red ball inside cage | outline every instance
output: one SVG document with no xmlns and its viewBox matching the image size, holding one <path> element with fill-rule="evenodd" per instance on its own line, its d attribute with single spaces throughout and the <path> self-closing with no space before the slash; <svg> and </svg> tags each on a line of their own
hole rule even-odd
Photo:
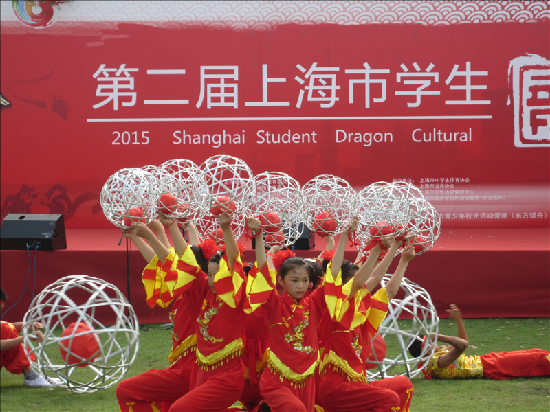
<svg viewBox="0 0 550 412">
<path fill-rule="evenodd" d="M 416 236 L 416 239 L 412 242 L 414 242 L 414 246 L 415 254 L 417 254 L 423 251 L 426 247 L 426 239 L 420 236 Z"/>
<path fill-rule="evenodd" d="M 211 232 L 208 236 L 208 238 L 212 239 L 217 245 L 225 243 L 224 242 L 223 232 L 221 228 L 219 228 L 214 231 Z"/>
<path fill-rule="evenodd" d="M 272 246 L 276 246 L 274 245 L 280 246 L 284 244 L 285 240 L 285 236 L 283 232 L 279 231 L 278 233 L 268 233 L 265 238 L 265 242 Z"/>
<path fill-rule="evenodd" d="M 372 238 L 381 238 L 379 237 L 390 235 L 394 233 L 395 229 L 393 225 L 384 221 L 380 222 L 376 222 L 376 225 L 369 228 L 370 234 Z"/>
<path fill-rule="evenodd" d="M 261 224 L 263 228 L 266 233 L 276 233 L 280 230 L 281 226 L 281 220 L 276 212 L 267 212 L 260 215 L 259 218 Z"/>
<path fill-rule="evenodd" d="M 221 215 L 225 211 L 231 214 L 236 210 L 236 206 L 234 202 L 230 200 L 230 197 L 222 196 L 217 198 L 210 210 L 212 215 L 217 216 Z"/>
<path fill-rule="evenodd" d="M 323 211 L 315 217 L 314 232 L 318 232 L 319 236 L 324 237 L 328 235 L 328 233 L 333 232 L 337 227 L 337 222 L 327 211 Z"/>
<path fill-rule="evenodd" d="M 82 367 L 89 366 L 87 365 L 100 355 L 100 349 L 97 334 L 95 333 L 90 333 L 91 330 L 89 326 L 84 323 L 80 322 L 78 323 L 71 323 L 63 332 L 61 336 L 65 338 L 59 341 L 59 350 L 64 361 L 66 361 L 67 354 L 69 353 L 68 365 L 76 365 Z M 88 362 L 83 362 L 83 359 L 88 360 Z"/>
<path fill-rule="evenodd" d="M 158 207 L 160 212 L 165 215 L 171 215 L 174 211 L 176 207 L 176 200 L 175 198 L 172 194 L 166 193 L 160 195 L 158 203 Z"/>
<path fill-rule="evenodd" d="M 139 222 L 144 215 L 144 210 L 140 207 L 138 208 L 130 208 L 128 211 L 128 216 L 125 216 L 123 220 L 124 226 L 130 227 L 133 223 L 135 223 Z"/>
</svg>

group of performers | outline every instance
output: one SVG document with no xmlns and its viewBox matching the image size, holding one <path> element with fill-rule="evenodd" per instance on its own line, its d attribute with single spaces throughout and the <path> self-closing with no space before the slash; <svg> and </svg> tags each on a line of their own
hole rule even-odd
<svg viewBox="0 0 550 412">
<path fill-rule="evenodd" d="M 139 222 L 123 232 L 138 248 L 148 263 L 142 275 L 148 306 L 172 307 L 170 317 L 173 323 L 173 346 L 167 369 L 152 369 L 141 375 L 124 380 L 117 386 L 117 398 L 122 412 L 161 411 L 323 411 L 345 412 L 356 411 L 409 411 L 413 390 L 411 380 L 402 376 L 367 382 L 365 361 L 371 356 L 371 342 L 386 315 L 389 302 L 397 292 L 408 264 L 415 256 L 414 247 L 392 236 L 382 236 L 361 265 L 343 259 L 346 244 L 358 221 L 353 219 L 342 233 L 336 249 L 332 237 L 327 237 L 327 247 L 317 260 L 302 259 L 290 251 L 273 247 L 266 255 L 260 220 L 249 217 L 248 224 L 256 236 L 256 261 L 252 267 L 243 267 L 240 246 L 234 238 L 231 226 L 232 216 L 225 212 L 218 217 L 224 241 L 220 249 L 213 239 L 200 242 L 192 222 L 183 223 L 190 244 L 183 237 L 176 220 L 162 215 L 148 226 Z M 482 375 L 496 379 L 509 379 L 513 377 L 550 375 L 550 360 L 548 352 L 539 350 L 483 355 L 480 361 L 461 361 L 460 356 L 469 343 L 458 307 L 452 306 L 449 313 L 459 326 L 459 337 L 439 336 L 439 340 L 450 344 L 449 348 L 436 348 L 436 354 L 426 368 L 426 377 L 476 377 L 477 373 L 456 373 L 460 369 L 472 369 L 470 364 L 486 367 Z M 397 268 L 385 287 L 372 294 L 382 279 L 399 247 L 403 247 Z M 434 343 L 435 336 L 427 336 L 411 345 L 411 355 L 418 356 L 424 342 Z M 167 239 L 164 226 L 168 226 L 174 246 Z M 484 361 L 484 356 L 495 360 Z"/>
<path fill-rule="evenodd" d="M 170 318 L 173 324 L 172 350 L 168 358 L 170 366 L 165 369 L 155 369 L 120 382 L 116 391 L 121 412 L 162 411 L 302 411 L 306 412 L 409 411 L 413 390 L 410 380 L 402 376 L 367 382 L 366 359 L 372 360 L 375 335 L 387 312 L 389 302 L 398 291 L 408 264 L 415 256 L 414 247 L 404 239 L 397 239 L 390 235 L 379 238 L 367 257 L 353 262 L 344 260 L 345 245 L 358 223 L 354 218 L 342 233 L 337 247 L 332 236 L 326 236 L 327 248 L 317 259 L 303 259 L 275 245 L 266 255 L 260 219 L 248 218 L 248 224 L 256 236 L 255 263 L 251 266 L 243 266 L 241 245 L 236 242 L 231 227 L 232 216 L 225 212 L 218 217 L 224 243 L 220 245 L 211 239 L 200 242 L 192 221 L 183 223 L 189 242 L 185 240 L 176 220 L 162 215 L 148 225 L 137 223 L 123 232 L 138 248 L 148 263 L 142 274 L 148 306 L 171 307 Z M 458 308 L 451 304 L 448 315 L 457 322 L 458 336 L 432 335 L 420 337 L 408 347 L 413 358 L 421 355 L 423 344 L 436 345 L 435 353 L 423 370 L 426 378 L 469 378 L 510 379 L 518 377 L 550 376 L 550 353 L 537 349 L 469 356 L 462 354 L 468 346 L 468 336 Z M 22 324 L 2 322 L 0 367 L 5 366 L 10 372 L 23 374 L 26 387 L 54 386 L 33 370 L 25 354 L 20 332 Z M 399 247 L 403 248 L 397 268 L 385 287 L 372 294 L 386 273 Z M 3 309 L 7 295 L 1 290 L 0 303 Z M 166 236 L 165 225 L 170 229 L 173 247 Z M 31 339 L 39 342 L 44 338 L 39 331 Z M 438 347 L 436 339 L 450 346 Z"/>
<path fill-rule="evenodd" d="M 232 216 L 225 212 L 218 217 L 224 240 L 221 251 L 212 239 L 200 243 L 192 222 L 184 224 L 190 244 L 183 237 L 176 220 L 163 216 L 148 226 L 139 222 L 123 232 L 138 248 L 148 262 L 142 277 L 149 306 L 172 306 L 173 350 L 169 356 L 170 368 L 152 370 L 121 382 L 116 389 L 121 411 L 268 411 L 408 411 L 413 392 L 412 384 L 406 376 L 367 382 L 364 362 L 370 356 L 371 341 L 386 314 L 389 302 L 397 292 L 409 261 L 414 258 L 414 247 L 405 246 L 396 271 L 387 285 L 371 295 L 382 279 L 402 242 L 391 236 L 382 237 L 361 267 L 344 259 L 345 245 L 359 222 L 355 218 L 342 233 L 337 248 L 321 254 L 326 268 L 317 260 L 305 260 L 275 246 L 266 254 L 260 221 L 254 217 L 247 220 L 256 237 L 256 263 L 246 272 L 231 227 Z M 163 224 L 168 226 L 174 246 L 168 243 Z M 327 249 L 332 246 L 329 238 Z"/>
</svg>

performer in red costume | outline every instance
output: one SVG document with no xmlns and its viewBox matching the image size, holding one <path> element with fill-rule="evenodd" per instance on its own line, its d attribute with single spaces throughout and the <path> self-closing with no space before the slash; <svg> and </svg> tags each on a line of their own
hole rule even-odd
<svg viewBox="0 0 550 412">
<path fill-rule="evenodd" d="M 376 287 L 386 272 L 401 242 L 390 236 L 383 239 L 384 247 L 391 247 L 378 266 L 374 268 L 382 249 L 380 245 L 376 245 L 365 263 L 359 270 L 352 281 L 347 282 L 342 289 L 342 298 L 347 298 L 340 303 L 343 307 L 338 322 L 324 316 L 319 327 L 322 350 L 322 359 L 319 373 L 321 377 L 318 392 L 318 402 L 326 411 L 343 412 L 351 411 L 408 411 L 412 395 L 412 385 L 409 379 L 405 377 L 390 378 L 374 382 L 367 382 L 364 362 L 370 353 L 370 340 L 375 334 L 386 315 L 389 302 L 398 290 L 408 262 L 414 257 L 414 250 L 410 245 L 405 249 L 396 272 L 385 288 L 379 289 L 373 297 L 369 292 Z M 335 278 L 334 285 L 341 285 L 340 273 L 345 245 L 341 240 L 331 263 L 327 268 L 326 279 Z"/>
<path fill-rule="evenodd" d="M 121 411 L 130 411 L 134 412 L 159 410 L 168 411 L 172 403 L 184 395 L 189 391 L 191 377 L 195 373 L 196 327 L 196 318 L 199 313 L 201 302 L 196 299 L 166 298 L 166 284 L 156 281 L 161 278 L 162 269 L 168 258 L 177 261 L 185 250 L 182 236 L 175 219 L 164 217 L 161 213 L 160 220 L 151 221 L 150 228 L 157 233 L 158 239 L 150 230 L 145 238 L 149 241 L 153 248 L 146 243 L 143 238 L 138 236 L 135 229 L 124 230 L 123 234 L 136 245 L 144 257 L 149 262 L 144 270 L 142 278 L 145 287 L 148 305 L 153 308 L 156 304 L 164 308 L 172 303 L 170 318 L 173 324 L 172 343 L 172 350 L 168 358 L 170 365 L 167 369 L 152 369 L 140 375 L 122 381 L 117 388 L 117 397 Z M 201 250 L 194 246 L 196 259 L 201 262 L 202 269 L 201 273 L 206 279 L 207 262 Z M 192 242 L 198 242 L 198 238 L 192 223 L 187 223 L 185 227 Z M 171 248 L 165 233 L 163 224 L 168 225 L 175 247 Z M 155 249 L 161 254 L 168 252 L 168 256 L 161 262 L 154 250 Z M 143 227 L 138 227 L 137 233 L 147 233 Z M 208 245 L 202 245 L 206 252 Z M 165 299 L 160 299 L 161 293 Z"/>
<path fill-rule="evenodd" d="M 23 336 L 19 335 L 24 322 L 9 323 L 2 320 L 0 330 L 0 341 L 1 345 L 0 358 L 0 368 L 5 367 L 11 374 L 23 374 L 24 378 L 24 386 L 31 387 L 51 387 L 55 386 L 35 371 L 30 364 L 23 347 Z M 0 309 L 1 311 L 8 300 L 7 294 L 0 288 Z M 29 337 L 32 340 L 40 343 L 43 339 L 43 332 L 36 330 L 36 337 Z M 43 328 L 42 324 L 38 322 L 34 323 L 35 328 Z M 36 358 L 31 353 L 31 360 L 35 362 Z"/>
<path fill-rule="evenodd" d="M 435 353 L 423 371 L 425 377 L 429 379 L 436 378 L 444 379 L 463 378 L 484 378 L 496 380 L 505 380 L 522 377 L 550 376 L 550 354 L 547 350 L 537 349 L 524 350 L 509 352 L 490 353 L 483 355 L 464 355 L 463 353 L 468 346 L 468 336 L 461 315 L 460 309 L 455 305 L 451 305 L 447 311 L 452 319 L 457 323 L 458 331 L 458 337 L 442 335 L 437 336 L 437 340 L 449 344 L 447 348 L 440 348 L 435 341 L 435 334 L 429 335 L 429 341 L 436 344 Z M 417 357 L 421 354 L 421 347 L 425 341 L 424 336 L 420 336 L 421 340 L 415 340 L 408 349 L 412 356 Z"/>
<path fill-rule="evenodd" d="M 162 301 L 180 296 L 184 299 L 190 299 L 200 302 L 200 311 L 197 319 L 197 347 L 196 351 L 197 373 L 191 383 L 189 392 L 172 404 L 170 411 L 226 411 L 237 400 L 243 389 L 244 377 L 244 368 L 241 357 L 244 347 L 244 313 L 242 307 L 244 302 L 246 283 L 238 248 L 231 227 L 231 216 L 226 211 L 218 217 L 226 246 L 226 255 L 218 254 L 213 256 L 208 264 L 208 276 L 204 277 L 193 253 L 186 243 L 182 257 L 178 261 L 166 252 L 159 258 L 163 263 L 159 281 L 165 285 L 166 291 L 161 290 L 158 296 Z"/>
<path fill-rule="evenodd" d="M 276 293 L 276 273 L 267 267 L 260 222 L 256 219 L 249 218 L 249 227 L 255 232 L 260 234 L 256 239 L 256 263 L 249 274 L 251 283 L 246 311 L 260 310 L 267 321 L 270 334 L 270 350 L 266 368 L 260 380 L 260 391 L 266 402 L 274 412 L 298 411 L 303 412 L 313 412 L 315 408 L 315 384 L 314 373 L 319 362 L 317 326 L 318 320 L 327 312 L 336 317 L 336 289 L 327 282 L 305 297 L 310 283 L 309 277 L 311 268 L 303 259 L 296 257 L 289 251 L 282 251 L 273 256 L 274 265 L 278 268 L 280 277 L 278 281 L 285 289 L 282 297 Z M 355 218 L 349 230 L 355 230 L 358 222 Z M 343 236 L 347 236 L 347 230 Z"/>
<path fill-rule="evenodd" d="M 269 352 L 269 331 L 266 323 L 260 311 L 256 311 L 246 317 L 245 332 L 246 340 L 245 349 L 242 357 L 245 368 L 244 376 L 245 378 L 242 395 L 239 399 L 248 411 L 255 411 L 262 400 L 259 383 L 262 374 L 265 368 Z"/>
</svg>

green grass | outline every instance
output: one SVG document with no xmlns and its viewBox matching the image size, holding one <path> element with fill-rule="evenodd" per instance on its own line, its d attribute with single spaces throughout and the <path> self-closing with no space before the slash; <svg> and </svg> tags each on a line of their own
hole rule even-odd
<svg viewBox="0 0 550 412">
<path fill-rule="evenodd" d="M 550 379 L 547 377 L 494 381 L 482 379 L 468 380 L 428 380 L 417 378 L 413 380 L 414 392 L 411 410 L 421 412 L 441 411 L 480 412 L 527 412 L 550 411 Z M 75 394 L 64 389 L 24 388 L 22 375 L 12 375 L 3 368 L 1 372 L 0 408 L 1 412 L 16 411 L 73 411 L 77 412 L 88 411 L 114 412 L 119 411 L 114 387 L 88 394 Z M 539 348 L 550 351 L 550 318 L 519 319 L 514 317 L 503 319 L 465 319 L 470 343 L 478 349 L 469 348 L 466 353 L 479 355 L 490 352 L 510 351 L 522 349 Z M 140 349 L 139 354 L 126 377 L 138 375 L 151 368 L 163 368 L 167 366 L 167 356 L 171 347 L 170 331 L 160 329 L 160 325 L 146 325 L 151 331 L 141 333 Z M 451 320 L 444 319 L 440 320 L 440 333 L 449 335 L 456 334 L 456 325 Z M 393 349 L 388 344 L 388 354 Z M 406 328 L 406 320 L 402 324 Z"/>
</svg>

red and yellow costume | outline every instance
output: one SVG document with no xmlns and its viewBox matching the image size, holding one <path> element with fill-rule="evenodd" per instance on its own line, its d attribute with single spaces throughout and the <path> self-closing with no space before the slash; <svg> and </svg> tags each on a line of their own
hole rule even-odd
<svg viewBox="0 0 550 412">
<path fill-rule="evenodd" d="M 189 246 L 177 263 L 175 271 L 167 274 L 164 279 L 173 295 L 201 302 L 199 315 L 196 319 L 197 335 L 196 361 L 197 365 L 196 377 L 191 383 L 190 392 L 172 404 L 171 411 L 225 411 L 237 400 L 243 389 L 244 377 L 244 367 L 241 357 L 244 347 L 244 318 L 243 305 L 245 300 L 246 278 L 242 269 L 242 264 L 239 256 L 234 263 L 234 270 L 230 272 L 226 256 L 220 262 L 220 267 L 214 278 L 215 294 L 209 287 L 208 280 L 201 271 Z"/>
<path fill-rule="evenodd" d="M 244 374 L 245 379 L 243 389 L 240 400 L 249 411 L 255 410 L 262 399 L 260 391 L 259 382 L 266 365 L 269 354 L 269 331 L 266 323 L 262 315 L 261 311 L 256 311 L 246 317 L 245 330 L 246 341 L 245 348 L 242 358 L 245 367 Z"/>
<path fill-rule="evenodd" d="M 170 318 L 173 324 L 172 339 L 173 343 L 172 350 L 168 358 L 170 365 L 167 369 L 152 369 L 141 375 L 124 380 L 117 386 L 117 398 L 122 412 L 145 412 L 168 411 L 172 403 L 184 395 L 189 391 L 191 378 L 195 374 L 196 326 L 196 318 L 199 313 L 201 302 L 194 296 L 184 299 L 180 297 L 174 299 L 167 291 L 170 285 L 165 282 L 166 277 L 174 272 L 177 266 L 178 259 L 172 249 L 164 263 L 160 262 L 156 256 L 151 261 L 144 270 L 142 277 L 146 292 L 146 301 L 150 307 L 157 305 L 165 308 L 173 302 Z M 201 271 L 203 277 L 207 276 Z"/>
<path fill-rule="evenodd" d="M 30 366 L 30 364 L 25 353 L 24 348 L 22 344 L 18 344 L 10 349 L 1 351 L 0 354 L 0 368 L 5 367 L 11 374 L 21 374 L 26 367 Z M 0 337 L 1 340 L 15 339 L 19 337 L 19 333 L 12 323 L 5 322 L 1 322 Z M 36 358 L 32 359 L 36 361 Z"/>
<path fill-rule="evenodd" d="M 260 391 L 266 402 L 274 412 L 293 411 L 315 412 L 315 383 L 314 374 L 319 361 L 317 325 L 319 320 L 328 310 L 334 312 L 335 306 L 328 307 L 325 299 L 331 288 L 325 284 L 314 291 L 308 296 L 298 300 L 284 293 L 281 297 L 276 291 L 276 272 L 268 270 L 266 263 L 259 270 L 255 264 L 249 274 L 250 282 L 248 292 L 248 302 L 244 310 L 249 313 L 259 309 L 265 319 L 269 328 L 270 349 L 266 368 L 260 379 Z"/>
<path fill-rule="evenodd" d="M 381 289 L 373 296 L 363 287 L 353 298 L 347 299 L 351 290 L 352 280 L 342 287 L 340 274 L 333 283 L 342 288 L 336 303 L 341 307 L 335 319 L 325 316 L 319 326 L 322 349 L 322 359 L 319 369 L 320 379 L 317 400 L 326 412 L 371 411 L 408 411 L 412 395 L 412 385 L 409 379 L 405 377 L 390 378 L 368 383 L 365 371 L 365 360 L 370 354 L 370 339 L 374 337 L 388 310 L 388 299 L 385 289 Z M 331 266 L 327 268 L 326 280 L 332 282 Z"/>
<path fill-rule="evenodd" d="M 488 379 L 501 380 L 505 380 L 520 377 L 550 376 L 550 356 L 549 352 L 539 349 L 531 349 L 511 352 L 491 353 L 479 356 L 475 355 L 461 355 L 450 365 L 446 367 L 439 367 L 438 363 L 441 356 L 446 354 L 449 350 L 441 350 L 435 353 L 424 370 L 423 372 L 427 379 L 435 378 L 447 379 L 460 378 L 477 378 L 484 377 Z"/>
</svg>

